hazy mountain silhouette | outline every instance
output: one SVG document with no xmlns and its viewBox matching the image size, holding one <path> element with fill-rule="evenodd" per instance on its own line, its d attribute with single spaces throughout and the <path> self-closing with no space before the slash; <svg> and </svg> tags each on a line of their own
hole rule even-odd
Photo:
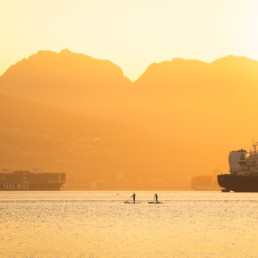
<svg viewBox="0 0 258 258">
<path fill-rule="evenodd" d="M 5 145 L 2 157 L 3 166 L 42 166 L 56 169 L 61 168 L 71 172 L 78 178 L 86 178 L 75 185 L 81 187 L 83 182 L 87 182 L 86 173 L 97 179 L 103 176 L 110 178 L 120 174 L 131 179 L 127 181 L 141 184 L 149 178 L 156 178 L 157 172 L 164 181 L 168 179 L 172 187 L 185 187 L 191 181 L 189 176 L 212 172 L 214 168 L 227 169 L 227 150 L 249 146 L 252 138 L 257 139 L 258 123 L 255 118 L 257 109 L 256 105 L 258 81 L 258 62 L 244 57 L 227 56 L 210 63 L 194 60 L 186 60 L 178 58 L 172 60 L 150 65 L 139 79 L 133 83 L 124 76 L 120 68 L 108 61 L 95 59 L 85 55 L 72 53 L 66 49 L 58 53 L 47 51 L 41 51 L 27 59 L 23 60 L 9 68 L 4 75 L 0 77 L 0 93 L 65 109 L 63 111 L 37 104 L 10 98 L 8 103 L 1 99 L 1 116 L 8 118 L 9 123 L 16 123 L 15 126 L 23 125 L 28 112 L 36 110 L 33 116 L 29 117 L 29 131 L 33 128 L 33 123 L 40 125 L 34 135 L 37 139 L 25 137 L 26 133 L 19 134 L 10 124 L 8 132 L 14 133 L 13 138 L 3 130 L 1 135 Z M 97 139 L 107 137 L 106 145 L 98 145 L 98 140 L 93 142 L 93 152 L 89 151 L 88 145 L 76 139 L 77 147 L 73 147 L 74 135 L 79 135 L 83 139 L 88 137 L 87 126 L 94 132 L 103 136 L 91 136 Z M 21 147 L 26 149 L 12 159 L 16 144 L 13 139 L 26 143 Z M 146 129 L 160 136 L 172 139 L 164 141 L 134 126 Z M 31 143 L 38 142 L 34 149 L 27 151 Z M 46 132 L 44 125 L 50 126 L 50 137 Z M 124 125 L 108 121 L 110 119 L 130 125 Z M 53 154 L 46 149 L 53 144 Z M 88 161 L 87 153 L 92 153 L 92 158 Z M 48 112 L 43 113 L 39 110 L 47 108 Z M 69 134 L 65 134 L 65 127 L 69 128 Z M 60 123 L 53 129 L 57 119 Z M 5 165 L 5 158 L 11 162 Z M 41 152 L 32 159 L 34 153 Z M 48 137 L 54 140 L 47 142 Z M 82 114 L 76 115 L 68 111 Z M 97 127 L 94 122 L 102 125 Z M 136 174 L 138 179 L 133 180 Z"/>
<path fill-rule="evenodd" d="M 257 136 L 258 125 L 256 120 L 254 119 L 256 111 L 256 101 L 258 94 L 258 62 L 244 57 L 229 56 L 217 60 L 211 63 L 206 63 L 196 60 L 191 60 L 175 59 L 157 64 L 152 64 L 145 72 L 135 83 L 140 99 L 144 97 L 147 111 L 154 114 L 151 120 L 148 121 L 147 127 L 153 126 L 153 130 L 161 134 L 171 137 L 175 136 L 181 138 L 201 140 L 206 142 L 210 141 L 214 142 L 229 143 L 245 143 L 253 137 Z"/>
<path fill-rule="evenodd" d="M 66 189 L 90 189 L 98 186 L 102 189 L 190 189 L 190 177 L 211 170 L 218 164 L 223 166 L 227 163 L 224 159 L 224 152 L 219 150 L 221 146 L 202 145 L 199 150 L 197 144 L 167 141 L 161 139 L 143 129 L 99 118 L 89 117 L 72 113 L 67 111 L 40 104 L 30 102 L 11 97 L 0 95 L 0 141 L 1 145 L 0 152 L 0 164 L 2 168 L 13 169 L 41 168 L 52 171 L 62 171 L 67 173 L 67 180 Z M 198 165 L 198 156 L 203 156 L 207 149 L 212 150 L 206 160 Z M 187 157 L 188 163 L 184 162 Z"/>
<path fill-rule="evenodd" d="M 68 50 L 64 50 L 59 53 L 51 51 L 41 51 L 25 59 L 10 67 L 3 75 L 0 79 L 0 92 L 5 94 L 43 103 L 65 108 L 90 115 L 114 112 L 123 104 L 121 97 L 125 95 L 131 85 L 131 81 L 124 76 L 121 68 L 106 60 L 100 60 L 81 54 L 73 53 Z"/>
<path fill-rule="evenodd" d="M 162 136 L 177 139 L 188 139 L 196 141 L 208 142 L 233 143 L 239 141 L 246 144 L 253 136 L 255 139 L 258 125 L 254 118 L 256 107 L 256 102 L 258 79 L 258 62 L 244 57 L 227 56 L 210 63 L 194 60 L 186 60 L 178 58 L 172 60 L 150 65 L 140 78 L 134 83 L 127 79 L 120 68 L 108 61 L 95 59 L 82 54 L 75 54 L 66 49 L 58 53 L 47 51 L 40 51 L 36 54 L 10 67 L 0 79 L 0 93 L 52 105 L 88 115 L 103 117 L 143 127 Z"/>
</svg>

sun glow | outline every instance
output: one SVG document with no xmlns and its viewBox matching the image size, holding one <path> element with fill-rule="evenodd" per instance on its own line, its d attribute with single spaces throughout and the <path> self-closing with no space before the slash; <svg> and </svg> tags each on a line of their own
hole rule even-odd
<svg viewBox="0 0 258 258">
<path fill-rule="evenodd" d="M 257 59 L 258 59 L 258 6 L 258 2 L 256 1 L 251 1 L 251 4 L 247 5 L 247 6 L 243 11 L 242 16 L 240 16 L 240 27 L 239 40 L 241 45 L 245 47 L 245 55 L 252 58 Z"/>
<path fill-rule="evenodd" d="M 39 50 L 49 50 L 58 51 L 67 48 L 74 52 L 80 52 L 98 58 L 110 60 L 123 68 L 126 76 L 133 80 L 137 79 L 149 64 L 179 57 L 190 59 L 199 59 L 209 62 L 226 55 L 236 55 L 247 56 L 258 60 L 258 35 L 257 30 L 258 26 L 258 2 L 254 0 L 239 1 L 235 0 L 201 0 L 193 1 L 189 0 L 175 1 L 162 0 L 158 1 L 153 1 L 140 0 L 136 1 L 100 0 L 90 1 L 78 0 L 70 1 L 66 0 L 53 2 L 49 0 L 41 1 L 25 0 L 21 2 L 17 0 L 11 0 L 1 4 L 0 15 L 0 35 L 1 39 L 0 46 L 0 75 L 4 72 L 8 67 L 21 59 L 35 53 Z"/>
</svg>

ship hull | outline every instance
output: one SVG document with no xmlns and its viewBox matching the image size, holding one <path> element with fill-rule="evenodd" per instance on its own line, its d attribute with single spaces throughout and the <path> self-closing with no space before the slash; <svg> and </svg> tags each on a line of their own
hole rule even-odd
<svg viewBox="0 0 258 258">
<path fill-rule="evenodd" d="M 61 190 L 61 188 L 65 182 L 65 173 L 33 173 L 29 171 L 13 171 L 9 172 L 0 172 L 0 191 L 56 191 Z"/>
<path fill-rule="evenodd" d="M 223 175 L 218 175 L 218 182 L 221 187 L 224 188 L 224 191 L 245 192 L 258 192 L 258 176 L 249 176 L 237 175 L 225 174 Z"/>
<path fill-rule="evenodd" d="M 23 185 L 15 184 L 1 185 L 0 183 L 0 191 L 58 191 L 62 189 L 63 184 L 59 184 L 57 183 L 55 184 L 37 184 Z"/>
</svg>

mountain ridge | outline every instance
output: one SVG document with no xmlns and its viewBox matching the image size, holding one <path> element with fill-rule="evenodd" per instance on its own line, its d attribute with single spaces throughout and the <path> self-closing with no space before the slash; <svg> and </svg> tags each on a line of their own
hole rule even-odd
<svg viewBox="0 0 258 258">
<path fill-rule="evenodd" d="M 143 129 L 100 118 L 88 117 L 38 103 L 34 103 L 0 94 L 0 147 L 0 168 L 17 169 L 39 168 L 49 171 L 62 171 L 67 173 L 67 182 L 64 189 L 101 189 L 105 190 L 112 189 L 126 190 L 131 189 L 158 189 L 169 190 L 190 189 L 190 177 L 197 174 L 200 170 L 204 171 L 218 163 L 223 166 L 222 155 L 214 155 L 220 146 L 207 147 L 212 150 L 213 158 L 199 166 L 199 171 L 195 171 L 197 157 L 203 153 L 203 148 L 191 155 L 196 144 L 187 147 L 185 143 L 167 141 L 156 136 Z M 182 166 L 185 156 L 190 158 L 189 163 Z"/>
<path fill-rule="evenodd" d="M 190 59 L 178 57 L 175 57 L 170 60 L 166 60 L 158 62 L 154 62 L 147 66 L 147 67 L 139 77 L 134 81 L 132 81 L 129 77 L 125 76 L 122 68 L 111 61 L 106 59 L 97 58 L 87 55 L 83 53 L 72 52 L 72 51 L 66 48 L 58 52 L 57 52 L 50 50 L 38 50 L 38 52 L 30 55 L 28 58 L 24 58 L 12 65 L 8 68 L 6 70 L 0 77 L 0 78 L 5 76 L 11 68 L 24 61 L 26 61 L 37 56 L 44 55 L 47 53 L 53 55 L 76 55 L 85 58 L 92 59 L 90 60 L 103 61 L 109 63 L 117 67 L 127 79 L 133 83 L 139 80 L 150 66 L 162 65 L 163 63 L 182 62 L 186 63 L 193 62 L 197 62 L 205 64 L 210 64 L 224 62 L 230 60 L 235 59 L 247 60 L 253 62 L 253 63 L 258 62 L 258 60 L 244 56 L 230 55 L 225 56 L 217 58 L 210 62 L 201 60 L 202 59 Z"/>
<path fill-rule="evenodd" d="M 41 51 L 9 69 L 0 79 L 0 93 L 50 105 L 90 116 L 101 117 L 145 128 L 162 137 L 171 138 L 177 137 L 183 140 L 185 138 L 194 141 L 196 138 L 207 143 L 213 139 L 222 143 L 226 142 L 231 143 L 236 142 L 238 133 L 243 135 L 244 124 L 250 122 L 254 114 L 244 111 L 243 105 L 249 106 L 251 110 L 256 110 L 255 105 L 258 81 L 258 61 L 253 60 L 245 57 L 227 56 L 208 63 L 198 60 L 187 60 L 180 58 L 175 58 L 170 61 L 151 64 L 137 81 L 133 83 L 123 75 L 122 69 L 110 62 L 92 58 L 82 54 L 75 54 L 68 50 L 63 50 L 59 53 L 52 51 Z M 256 138 L 257 122 L 253 121 L 252 126 L 247 128 L 247 133 Z M 237 126 L 240 115 L 243 121 L 243 125 Z M 242 138 L 246 141 L 247 137 Z M 205 121 L 209 121 L 206 125 Z"/>
<path fill-rule="evenodd" d="M 255 117 L 257 111 L 256 102 L 258 95 L 258 62 L 244 57 L 228 56 L 210 63 L 193 60 L 176 59 L 150 65 L 139 79 L 133 83 L 125 77 L 121 69 L 109 62 L 73 53 L 67 49 L 59 53 L 42 51 L 14 66 L 4 76 L 0 77 L 0 105 L 1 109 L 0 134 L 2 147 L 0 160 L 4 167 L 32 167 L 36 165 L 54 170 L 60 167 L 71 176 L 67 185 L 68 189 L 91 189 L 87 182 L 106 182 L 105 189 L 129 189 L 154 189 L 189 189 L 191 175 L 210 174 L 217 168 L 224 173 L 227 169 L 227 159 L 228 151 L 248 146 L 252 138 L 258 138 L 258 122 Z M 117 182 L 116 186 L 111 182 Z"/>
</svg>

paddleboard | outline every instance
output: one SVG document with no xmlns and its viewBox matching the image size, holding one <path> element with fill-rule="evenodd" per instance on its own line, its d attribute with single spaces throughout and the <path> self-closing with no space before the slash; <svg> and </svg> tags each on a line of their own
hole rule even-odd
<svg viewBox="0 0 258 258">
<path fill-rule="evenodd" d="M 147 202 L 150 204 L 163 204 L 163 202 Z"/>
</svg>

